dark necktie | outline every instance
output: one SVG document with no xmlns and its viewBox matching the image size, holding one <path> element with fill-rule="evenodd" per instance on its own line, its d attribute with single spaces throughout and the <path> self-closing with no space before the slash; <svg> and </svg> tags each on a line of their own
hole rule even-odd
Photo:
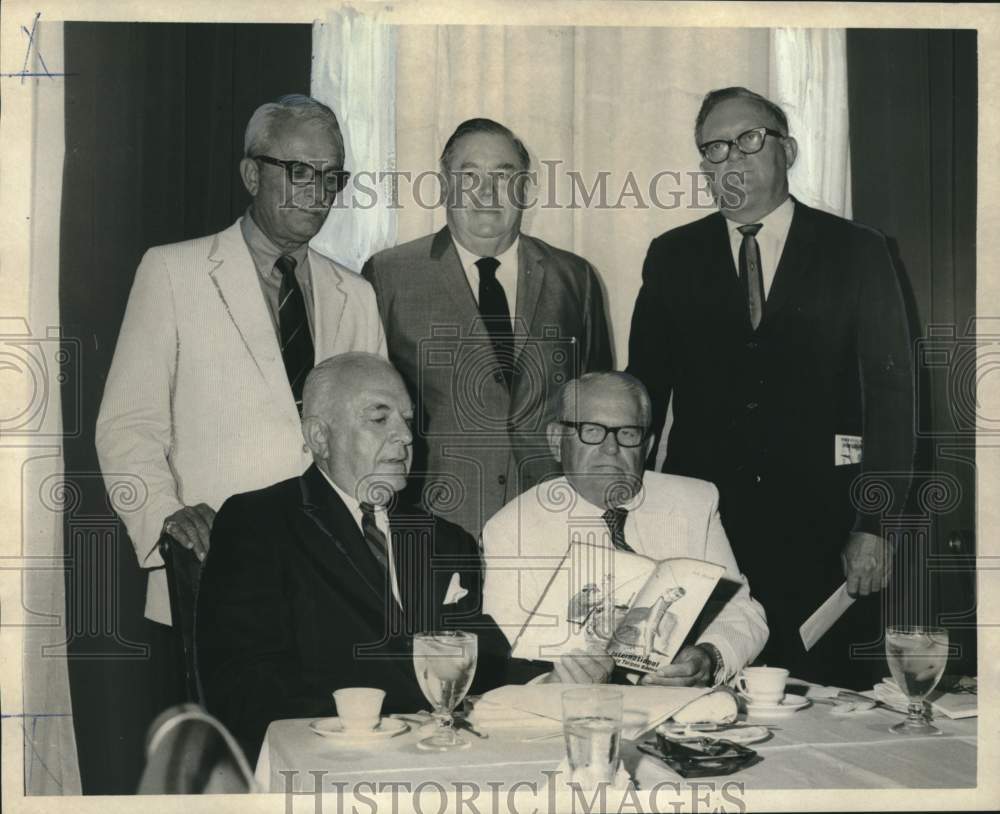
<svg viewBox="0 0 1000 814">
<path fill-rule="evenodd" d="M 749 224 L 738 227 L 738 231 L 743 235 L 739 253 L 739 273 L 740 279 L 743 284 L 751 323 L 754 330 L 758 328 L 763 316 L 765 301 L 762 268 L 759 246 L 755 236 L 762 228 L 762 224 Z"/>
<path fill-rule="evenodd" d="M 504 379 L 510 388 L 513 370 L 513 336 L 510 312 L 506 295 L 502 285 L 496 278 L 496 272 L 500 264 L 495 257 L 483 257 L 475 262 L 479 272 L 479 288 L 478 297 L 480 314 L 490 336 Z"/>
<path fill-rule="evenodd" d="M 281 255 L 274 264 L 282 276 L 279 297 L 279 325 L 281 352 L 288 379 L 296 405 L 301 415 L 302 409 L 302 392 L 305 378 L 313 366 L 315 354 L 313 342 L 310 331 L 303 294 L 295 275 L 296 260 L 288 255 Z"/>
<path fill-rule="evenodd" d="M 375 516 L 375 507 L 371 503 L 361 502 L 360 506 L 362 513 L 362 530 L 365 541 L 371 553 L 380 566 L 383 572 L 388 572 L 388 550 L 386 538 L 382 531 L 377 527 Z"/>
<path fill-rule="evenodd" d="M 635 553 L 633 548 L 629 546 L 625 540 L 624 529 L 625 524 L 628 513 L 627 509 L 620 507 L 615 507 L 604 512 L 602 516 L 609 529 L 614 547 L 619 550 Z"/>
</svg>

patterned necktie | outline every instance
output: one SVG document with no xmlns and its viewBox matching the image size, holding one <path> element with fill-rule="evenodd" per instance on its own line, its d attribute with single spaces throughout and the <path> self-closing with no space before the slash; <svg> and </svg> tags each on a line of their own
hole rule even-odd
<svg viewBox="0 0 1000 814">
<path fill-rule="evenodd" d="M 373 504 L 361 501 L 360 506 L 362 513 L 362 532 L 366 543 L 371 553 L 380 566 L 383 572 L 388 572 L 388 548 L 386 538 L 382 531 L 377 527 L 375 516 L 375 508 Z"/>
<path fill-rule="evenodd" d="M 757 329 L 763 317 L 764 305 L 764 290 L 761 259 L 758 243 L 755 236 L 762 227 L 762 223 L 745 225 L 738 227 L 738 231 L 743 235 L 739 253 L 739 273 L 740 279 L 743 284 L 748 307 L 749 316 L 753 329 Z"/>
<path fill-rule="evenodd" d="M 620 507 L 615 507 L 604 512 L 602 516 L 609 529 L 614 547 L 619 550 L 635 553 L 633 548 L 628 545 L 625 540 L 624 528 L 628 513 L 627 509 Z"/>
<path fill-rule="evenodd" d="M 479 310 L 483 321 L 490 335 L 496 356 L 500 364 L 500 368 L 509 389 L 511 384 L 513 371 L 513 335 L 510 312 L 506 295 L 502 285 L 495 276 L 500 263 L 495 257 L 483 257 L 475 262 L 479 272 Z"/>
<path fill-rule="evenodd" d="M 282 276 L 279 297 L 279 329 L 282 356 L 288 379 L 297 408 L 301 415 L 302 407 L 302 392 L 305 378 L 314 365 L 315 351 L 309 327 L 303 294 L 295 275 L 296 260 L 288 255 L 281 255 L 274 264 Z"/>
</svg>

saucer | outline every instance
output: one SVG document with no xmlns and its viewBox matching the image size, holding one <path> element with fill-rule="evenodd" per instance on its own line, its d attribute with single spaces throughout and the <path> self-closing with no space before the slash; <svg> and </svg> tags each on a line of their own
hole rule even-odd
<svg viewBox="0 0 1000 814">
<path fill-rule="evenodd" d="M 784 698 L 779 703 L 755 703 L 745 696 L 747 714 L 754 715 L 780 715 L 792 713 L 809 705 L 809 699 L 801 695 L 785 694 Z"/>
<path fill-rule="evenodd" d="M 389 738 L 404 732 L 409 728 L 406 722 L 392 718 L 383 717 L 375 728 L 370 730 L 346 730 L 338 717 L 331 717 L 314 720 L 309 724 L 309 728 L 317 735 L 342 739 L 363 740 Z"/>
</svg>

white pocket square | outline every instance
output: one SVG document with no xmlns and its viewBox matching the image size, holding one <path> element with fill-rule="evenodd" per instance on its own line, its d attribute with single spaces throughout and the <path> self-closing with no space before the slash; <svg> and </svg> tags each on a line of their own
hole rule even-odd
<svg viewBox="0 0 1000 814">
<path fill-rule="evenodd" d="M 454 572 L 449 583 L 443 603 L 445 605 L 454 604 L 458 602 L 468 594 L 468 590 L 462 587 L 459 572 Z"/>
</svg>

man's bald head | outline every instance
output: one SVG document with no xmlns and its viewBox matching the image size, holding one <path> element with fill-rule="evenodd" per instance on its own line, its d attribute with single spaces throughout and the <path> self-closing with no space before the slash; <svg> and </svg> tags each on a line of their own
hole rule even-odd
<svg viewBox="0 0 1000 814">
<path fill-rule="evenodd" d="M 403 489 L 411 461 L 411 436 L 412 405 L 403 380 L 393 366 L 381 357 L 369 353 L 353 352 L 328 358 L 317 365 L 307 377 L 303 394 L 303 434 L 317 465 L 343 491 L 361 501 L 386 503 L 393 492 Z"/>
</svg>

